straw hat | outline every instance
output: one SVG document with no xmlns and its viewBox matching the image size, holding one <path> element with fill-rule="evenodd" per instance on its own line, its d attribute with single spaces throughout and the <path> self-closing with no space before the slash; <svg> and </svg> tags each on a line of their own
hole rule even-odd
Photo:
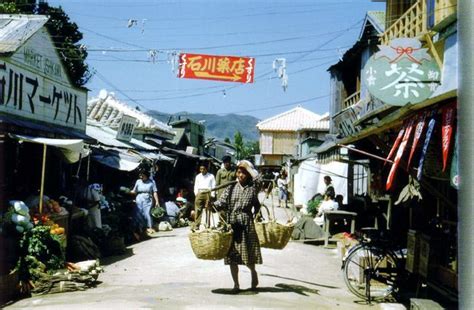
<svg viewBox="0 0 474 310">
<path fill-rule="evenodd" d="M 258 171 L 256 170 L 251 162 L 247 160 L 240 160 L 237 164 L 237 168 L 240 168 L 238 167 L 245 169 L 254 180 L 258 175 Z"/>
</svg>

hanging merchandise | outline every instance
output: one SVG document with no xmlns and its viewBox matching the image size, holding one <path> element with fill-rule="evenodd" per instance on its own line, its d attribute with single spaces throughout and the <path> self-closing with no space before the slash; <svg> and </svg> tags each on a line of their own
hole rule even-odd
<svg viewBox="0 0 474 310">
<path fill-rule="evenodd" d="M 458 131 L 456 131 L 453 155 L 451 163 L 450 179 L 450 183 L 455 189 L 459 189 L 459 177 L 458 160 L 459 152 L 458 154 L 459 149 L 458 140 Z"/>
<path fill-rule="evenodd" d="M 286 59 L 284 58 L 278 58 L 274 60 L 273 64 L 273 68 L 277 73 L 278 77 L 281 81 L 281 84 L 284 91 L 286 91 L 286 90 L 288 86 L 288 77 L 286 73 Z"/>
<path fill-rule="evenodd" d="M 127 24 L 127 28 L 130 28 L 137 25 L 138 23 L 139 22 L 135 19 L 129 19 Z"/>
<path fill-rule="evenodd" d="M 393 146 L 388 155 L 384 164 L 385 166 L 385 163 L 390 161 L 395 152 L 400 144 L 405 130 L 405 128 L 402 128 L 399 133 L 395 141 Z"/>
<path fill-rule="evenodd" d="M 399 147 L 390 171 L 387 180 L 386 186 L 386 190 L 390 189 L 393 183 L 394 177 L 399 164 L 400 160 L 402 157 L 407 144 L 413 130 L 414 121 L 413 119 L 408 122 L 408 123 L 405 128 L 405 133 Z"/>
<path fill-rule="evenodd" d="M 443 166 L 442 171 L 444 172 L 446 169 L 446 167 L 449 151 L 453 129 L 455 107 L 454 105 L 450 105 L 442 109 L 442 148 L 443 162 Z"/>
<path fill-rule="evenodd" d="M 412 146 L 409 157 L 407 165 L 407 170 L 410 166 L 410 164 L 415 150 L 417 146 L 419 140 L 423 132 L 424 126 L 425 126 L 426 112 L 419 116 L 419 120 L 416 127 L 413 141 Z"/>
<path fill-rule="evenodd" d="M 150 50 L 149 50 L 148 54 L 149 58 L 153 64 L 156 62 L 158 54 L 157 50 L 153 49 L 152 49 Z"/>
<path fill-rule="evenodd" d="M 422 151 L 420 158 L 417 174 L 417 178 L 419 182 L 421 179 L 424 161 L 429 143 L 430 142 L 432 133 L 435 125 L 435 120 L 433 116 L 429 122 L 427 131 Z"/>
<path fill-rule="evenodd" d="M 179 64 L 179 52 L 175 51 L 170 51 L 172 52 L 167 52 L 167 63 L 171 65 L 171 70 L 173 74 L 176 74 L 178 70 Z"/>
</svg>

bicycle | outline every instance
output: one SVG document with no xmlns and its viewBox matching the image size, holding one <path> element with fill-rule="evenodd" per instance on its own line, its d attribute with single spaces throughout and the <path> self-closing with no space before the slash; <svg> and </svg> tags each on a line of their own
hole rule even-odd
<svg viewBox="0 0 474 310">
<path fill-rule="evenodd" d="M 360 242 L 349 251 L 343 261 L 342 267 L 344 280 L 349 290 L 355 295 L 365 300 L 369 303 L 372 301 L 381 301 L 398 291 L 400 281 L 403 270 L 402 266 L 403 254 L 400 248 L 397 248 L 391 240 L 387 239 L 377 231 L 365 229 L 362 234 L 355 238 Z M 400 254 L 402 258 L 399 258 Z"/>
</svg>

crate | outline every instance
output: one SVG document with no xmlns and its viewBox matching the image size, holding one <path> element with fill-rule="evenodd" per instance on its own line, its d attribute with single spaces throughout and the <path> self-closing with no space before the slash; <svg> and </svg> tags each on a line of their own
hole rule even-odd
<svg viewBox="0 0 474 310">
<path fill-rule="evenodd" d="M 426 299 L 411 298 L 410 301 L 410 310 L 429 310 L 444 309 L 443 307 L 436 302 L 432 300 Z"/>
<path fill-rule="evenodd" d="M 420 241 L 420 233 L 414 230 L 409 230 L 409 231 L 407 235 L 407 253 L 406 260 L 405 269 L 411 273 L 418 273 L 419 263 Z"/>
<path fill-rule="evenodd" d="M 427 279 L 432 278 L 436 270 L 436 263 L 435 250 L 434 248 L 437 244 L 439 248 L 440 239 L 436 239 L 424 234 L 422 234 L 420 238 L 419 263 L 418 271 L 420 275 Z"/>
<path fill-rule="evenodd" d="M 458 284 L 458 276 L 456 272 L 448 268 L 441 266 L 437 266 L 436 271 L 436 278 L 437 282 L 438 282 L 452 289 L 453 289 L 457 290 Z"/>
<path fill-rule="evenodd" d="M 66 236 L 68 233 L 68 228 L 69 230 L 68 223 L 69 213 L 64 213 L 66 214 L 55 214 L 50 216 L 50 218 L 53 222 L 59 226 L 64 228 Z"/>
<path fill-rule="evenodd" d="M 10 301 L 17 297 L 19 293 L 18 289 L 17 289 L 19 281 L 18 274 L 17 270 L 12 272 L 4 275 L 0 275 L 0 305 L 8 301 Z"/>
</svg>

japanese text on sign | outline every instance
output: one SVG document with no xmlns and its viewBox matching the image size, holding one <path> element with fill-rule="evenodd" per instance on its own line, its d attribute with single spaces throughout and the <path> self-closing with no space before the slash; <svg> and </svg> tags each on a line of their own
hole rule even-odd
<svg viewBox="0 0 474 310">
<path fill-rule="evenodd" d="M 439 86 L 441 77 L 440 70 L 436 63 L 427 52 L 427 48 L 421 48 L 421 43 L 417 39 L 407 38 L 399 38 L 391 41 L 390 46 L 380 45 L 380 51 L 370 58 L 364 68 L 362 77 L 365 82 L 370 93 L 379 99 L 389 104 L 400 106 L 410 103 L 418 103 L 428 98 L 435 90 Z"/>
<path fill-rule="evenodd" d="M 185 78 L 203 79 L 247 83 L 253 83 L 254 73 L 255 59 L 253 58 L 229 56 L 218 56 L 186 53 L 179 56 L 179 69 L 178 78 Z"/>
<path fill-rule="evenodd" d="M 85 91 L 79 91 L 74 89 L 52 81 L 30 71 L 25 70 L 5 61 L 0 61 L 0 111 L 6 113 L 15 115 L 44 122 L 85 131 L 86 119 L 86 104 L 87 96 Z"/>
</svg>

